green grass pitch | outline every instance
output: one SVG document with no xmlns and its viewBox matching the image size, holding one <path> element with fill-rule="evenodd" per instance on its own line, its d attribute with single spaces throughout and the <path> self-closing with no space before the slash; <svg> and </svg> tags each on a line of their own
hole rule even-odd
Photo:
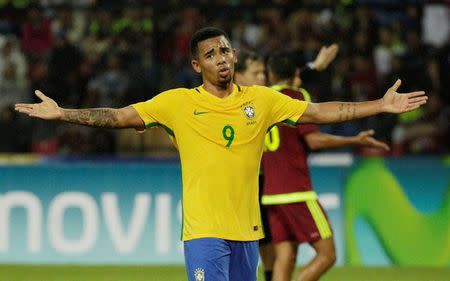
<svg viewBox="0 0 450 281">
<path fill-rule="evenodd" d="M 186 281 L 187 279 L 183 266 L 125 266 L 121 265 L 113 266 L 69 266 L 65 265 L 61 266 L 45 265 L 0 265 L 0 281 Z M 446 281 L 450 280 L 450 268 L 446 268 L 392 267 L 335 267 L 322 278 L 321 281 Z M 261 273 L 257 281 L 263 281 Z"/>
</svg>

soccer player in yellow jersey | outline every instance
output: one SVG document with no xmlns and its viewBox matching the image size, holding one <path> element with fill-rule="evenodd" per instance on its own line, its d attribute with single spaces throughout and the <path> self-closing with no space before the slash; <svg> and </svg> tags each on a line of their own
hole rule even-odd
<svg viewBox="0 0 450 281">
<path fill-rule="evenodd" d="M 263 86 L 242 87 L 233 83 L 234 65 L 237 61 L 236 54 L 225 32 L 217 28 L 207 27 L 196 32 L 191 39 L 192 68 L 202 75 L 203 85 L 192 89 L 176 89 L 163 92 L 150 100 L 121 108 L 65 109 L 58 106 L 56 102 L 37 90 L 36 94 L 43 102 L 32 104 L 16 104 L 15 110 L 33 117 L 107 128 L 134 128 L 141 130 L 154 126 L 163 126 L 175 139 L 180 153 L 183 187 L 183 237 L 188 281 L 210 280 L 219 281 L 255 281 L 258 256 L 258 240 L 263 237 L 258 204 L 258 192 L 257 181 L 265 134 L 270 127 L 279 123 L 294 125 L 298 123 L 331 123 L 366 117 L 384 112 L 400 113 L 412 110 L 426 103 L 427 98 L 422 91 L 400 94 L 396 92 L 400 84 L 399 80 L 389 89 L 382 99 L 357 103 L 342 102 L 312 103 L 296 100 Z"/>
</svg>

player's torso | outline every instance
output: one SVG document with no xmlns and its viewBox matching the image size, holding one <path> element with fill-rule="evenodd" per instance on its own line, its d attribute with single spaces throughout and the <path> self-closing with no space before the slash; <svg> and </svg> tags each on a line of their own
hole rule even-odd
<svg viewBox="0 0 450 281">
<path fill-rule="evenodd" d="M 243 89 L 235 91 L 229 98 L 220 99 L 206 92 L 201 88 L 197 88 L 186 93 L 182 99 L 173 127 L 176 140 L 180 154 L 183 171 L 183 191 L 184 225 L 183 233 L 184 239 L 189 239 L 203 237 L 218 237 L 241 240 L 256 240 L 261 238 L 261 229 L 258 209 L 257 184 L 257 178 L 267 124 L 264 115 L 268 109 L 256 95 Z"/>
<path fill-rule="evenodd" d="M 264 194 L 276 194 L 311 190 L 311 184 L 308 166 L 307 165 L 307 157 L 308 151 L 303 137 L 299 132 L 298 128 L 277 125 L 270 130 L 265 139 L 265 151 L 263 157 L 263 162 L 265 181 L 265 187 Z M 301 98 L 301 94 L 297 92 L 293 91 L 287 93 L 290 97 L 298 99 Z"/>
<path fill-rule="evenodd" d="M 268 125 L 264 117 L 267 113 L 268 109 L 263 103 L 261 99 L 258 99 L 256 94 L 246 90 L 246 88 L 236 87 L 235 92 L 227 98 L 221 99 L 211 95 L 202 88 L 198 87 L 189 91 L 183 98 L 174 125 L 175 136 L 180 151 L 181 157 L 202 157 L 209 156 L 231 157 L 235 156 L 255 158 L 262 150 L 264 135 Z"/>
</svg>

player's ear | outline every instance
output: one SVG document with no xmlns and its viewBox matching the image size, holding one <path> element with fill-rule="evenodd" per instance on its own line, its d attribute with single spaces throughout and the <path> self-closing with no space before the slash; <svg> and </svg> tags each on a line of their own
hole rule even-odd
<svg viewBox="0 0 450 281">
<path fill-rule="evenodd" d="M 195 72 L 199 73 L 199 74 L 201 73 L 201 69 L 198 61 L 194 59 L 192 61 L 191 59 L 191 64 Z"/>
<path fill-rule="evenodd" d="M 234 47 L 232 50 L 233 50 L 234 60 L 235 65 L 238 61 L 237 51 Z"/>
</svg>

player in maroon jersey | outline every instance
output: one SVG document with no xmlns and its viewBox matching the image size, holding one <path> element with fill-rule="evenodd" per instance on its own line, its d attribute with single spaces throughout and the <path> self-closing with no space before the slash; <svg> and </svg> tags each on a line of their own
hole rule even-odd
<svg viewBox="0 0 450 281">
<path fill-rule="evenodd" d="M 309 243 L 316 251 L 315 257 L 301 269 L 296 279 L 298 281 L 317 280 L 334 264 L 336 257 L 332 231 L 325 213 L 318 201 L 317 196 L 312 187 L 307 161 L 308 150 L 331 148 L 353 145 L 365 145 L 387 150 L 389 149 L 387 145 L 373 138 L 374 130 L 364 131 L 353 137 L 342 137 L 321 133 L 317 125 L 302 124 L 295 128 L 284 126 L 274 126 L 266 138 L 267 150 L 264 154 L 262 163 L 265 180 L 262 204 L 267 206 L 270 229 L 275 251 L 275 259 L 272 281 L 290 281 L 295 266 L 298 247 L 300 243 Z M 270 57 L 267 64 L 269 81 L 273 85 L 272 87 L 293 98 L 304 100 L 309 100 L 309 95 L 305 89 L 293 87 L 299 80 L 295 78 L 299 72 L 293 60 L 288 52 L 280 52 Z"/>
<path fill-rule="evenodd" d="M 236 83 L 244 86 L 259 85 L 266 85 L 266 72 L 263 58 L 254 52 L 247 50 L 240 50 L 238 53 L 238 61 L 235 67 L 235 79 Z M 265 237 L 259 241 L 259 250 L 266 281 L 272 280 L 272 274 L 275 257 L 273 246 L 271 242 L 270 228 L 267 216 L 266 206 L 260 205 L 261 211 L 262 224 L 264 227 L 264 233 Z M 306 64 L 302 67 L 302 73 L 307 72 L 322 71 L 333 61 L 338 51 L 338 47 L 335 43 L 329 46 L 323 46 L 314 61 Z M 259 176 L 260 198 L 263 192 L 264 177 L 262 172 Z M 300 85 L 301 81 L 298 76 L 294 83 Z"/>
</svg>

